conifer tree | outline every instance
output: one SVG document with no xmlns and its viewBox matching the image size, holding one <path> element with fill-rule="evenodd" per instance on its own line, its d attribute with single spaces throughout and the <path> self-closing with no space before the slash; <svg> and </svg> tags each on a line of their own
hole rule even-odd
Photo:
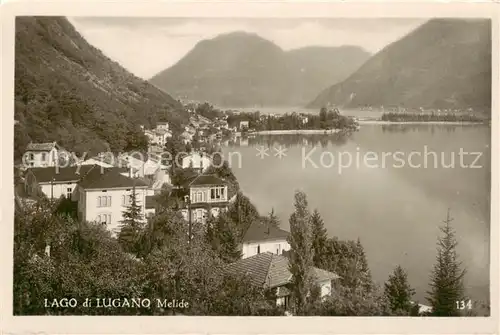
<svg viewBox="0 0 500 335">
<path fill-rule="evenodd" d="M 298 315 L 305 315 L 307 312 L 307 297 L 313 287 L 313 276 L 312 272 L 313 262 L 313 253 L 310 229 L 311 216 L 309 212 L 306 196 L 302 191 L 295 192 L 295 210 L 290 217 L 290 233 L 288 240 L 290 245 L 289 270 L 292 275 L 292 294 L 295 312 Z"/>
<path fill-rule="evenodd" d="M 118 239 L 125 251 L 133 253 L 138 253 L 138 245 L 140 238 L 142 232 L 145 224 L 143 221 L 143 217 L 141 211 L 141 207 L 138 202 L 135 187 L 134 187 L 130 195 L 130 203 L 123 212 L 123 219 L 120 226 L 121 229 L 119 234 Z"/>
<path fill-rule="evenodd" d="M 356 268 L 358 277 L 357 280 L 357 288 L 360 288 L 363 292 L 370 293 L 373 288 L 373 283 L 370 270 L 369 271 L 368 263 L 364 249 L 361 243 L 359 237 L 356 244 L 357 250 Z"/>
<path fill-rule="evenodd" d="M 460 315 L 460 310 L 457 306 L 457 302 L 464 301 L 464 289 L 463 280 L 465 273 L 465 269 L 462 269 L 456 250 L 457 244 L 454 231 L 451 226 L 452 219 L 448 210 L 446 219 L 440 229 L 443 235 L 438 238 L 438 245 L 436 261 L 431 275 L 430 290 L 427 298 L 432 308 L 432 314 L 435 316 L 456 316 Z"/>
<path fill-rule="evenodd" d="M 412 296 L 415 294 L 415 290 L 409 285 L 407 274 L 403 268 L 398 265 L 393 272 L 389 277 L 388 281 L 384 285 L 384 295 L 388 302 L 392 313 L 398 315 L 409 315 L 412 311 L 413 306 L 411 300 Z"/>
<path fill-rule="evenodd" d="M 323 220 L 320 214 L 316 208 L 311 217 L 311 225 L 312 243 L 312 247 L 314 251 L 314 255 L 313 260 L 314 266 L 325 269 L 327 253 L 327 245 L 328 241 L 327 232 L 324 226 Z"/>
<path fill-rule="evenodd" d="M 275 227 L 278 228 L 279 228 L 280 224 L 279 218 L 275 215 L 274 208 L 272 208 L 272 209 L 268 216 L 268 221 L 270 225 Z"/>
</svg>

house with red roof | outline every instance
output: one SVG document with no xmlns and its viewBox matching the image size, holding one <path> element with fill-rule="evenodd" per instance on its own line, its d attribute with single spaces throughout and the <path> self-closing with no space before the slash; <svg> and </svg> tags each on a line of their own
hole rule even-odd
<svg viewBox="0 0 500 335">
<path fill-rule="evenodd" d="M 293 277 L 289 269 L 289 261 L 287 257 L 269 252 L 265 252 L 246 258 L 242 259 L 228 265 L 226 271 L 231 274 L 239 276 L 247 276 L 249 284 L 266 290 L 273 289 L 276 293 L 276 304 L 287 309 L 290 305 L 291 286 Z M 323 298 L 331 295 L 334 286 L 334 282 L 340 278 L 337 274 L 314 267 L 312 267 L 312 273 L 315 284 L 319 286 Z"/>
</svg>

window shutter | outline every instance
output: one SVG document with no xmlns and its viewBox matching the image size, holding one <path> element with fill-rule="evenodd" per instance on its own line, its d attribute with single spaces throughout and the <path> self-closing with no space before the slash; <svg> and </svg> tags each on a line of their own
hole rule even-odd
<svg viewBox="0 0 500 335">
<path fill-rule="evenodd" d="M 112 197 L 110 196 L 108 196 L 108 206 L 111 206 L 111 201 Z"/>
<path fill-rule="evenodd" d="M 97 207 L 100 207 L 101 201 L 100 202 L 101 197 L 99 195 L 97 198 Z"/>
</svg>

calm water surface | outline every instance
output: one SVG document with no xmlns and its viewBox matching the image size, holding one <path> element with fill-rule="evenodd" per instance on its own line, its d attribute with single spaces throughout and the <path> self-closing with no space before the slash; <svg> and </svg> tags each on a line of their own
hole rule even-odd
<svg viewBox="0 0 500 335">
<path fill-rule="evenodd" d="M 384 282 L 394 267 L 399 264 L 407 269 L 411 283 L 417 291 L 416 299 L 424 304 L 430 272 L 436 256 L 436 241 L 440 226 L 450 208 L 459 244 L 459 255 L 467 269 L 466 282 L 467 293 L 475 300 L 487 301 L 489 294 L 489 264 L 490 128 L 483 126 L 444 126 L 440 125 L 400 126 L 363 125 L 359 131 L 347 137 L 339 135 L 281 135 L 261 136 L 227 144 L 223 150 L 226 156 L 231 152 L 239 152 L 241 156 L 241 167 L 233 154 L 232 167 L 244 192 L 264 215 L 273 209 L 281 217 L 282 227 L 289 229 L 288 219 L 293 210 L 293 193 L 299 188 L 307 193 L 310 209 L 318 208 L 330 235 L 345 239 L 360 239 L 365 248 L 374 279 L 380 283 Z M 465 168 L 460 166 L 460 147 L 465 152 L 477 152 L 481 155 L 475 165 L 483 168 Z M 337 160 L 333 165 L 330 157 L 338 158 L 341 153 L 345 158 L 349 153 L 355 162 L 339 171 Z M 424 159 L 414 155 L 410 166 L 408 155 L 413 152 L 424 152 L 435 152 L 437 156 L 436 167 L 433 155 L 428 153 L 427 168 Z M 270 155 L 262 159 L 255 154 L 261 146 L 270 148 Z M 286 157 L 280 159 L 274 155 L 279 146 L 286 147 Z M 464 165 L 472 164 L 477 154 L 464 156 Z M 316 167 L 307 160 L 304 167 L 303 158 L 312 150 L 310 157 Z M 391 156 L 398 151 L 405 165 Z M 362 163 L 366 154 L 373 158 L 367 163 Z M 360 164 L 355 163 L 356 155 L 361 157 Z M 381 156 L 388 155 L 383 166 Z M 445 167 L 451 165 L 454 155 L 455 167 Z M 320 159 L 323 153 L 323 166 Z"/>
</svg>

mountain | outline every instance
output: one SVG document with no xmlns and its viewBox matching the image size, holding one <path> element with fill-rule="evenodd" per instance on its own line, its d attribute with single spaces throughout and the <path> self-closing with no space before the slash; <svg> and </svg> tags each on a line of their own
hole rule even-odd
<svg viewBox="0 0 500 335">
<path fill-rule="evenodd" d="M 489 110 L 491 103 L 491 24 L 490 20 L 433 19 L 422 25 L 403 38 L 389 45 L 375 55 L 344 81 L 337 83 L 321 92 L 307 107 L 316 108 L 330 104 L 346 107 L 378 106 L 402 106 L 414 108 L 473 108 Z"/>
<path fill-rule="evenodd" d="M 176 127 L 189 118 L 180 103 L 148 82 L 136 77 L 88 43 L 74 28 L 65 17 L 17 17 L 16 22 L 15 49 L 15 119 L 20 122 L 15 127 L 15 151 L 17 158 L 21 154 L 29 141 L 40 142 L 56 141 L 69 150 L 80 152 L 94 152 L 107 150 L 118 151 L 144 146 L 144 138 L 138 125 L 151 125 L 160 120 L 170 121 Z"/>
<path fill-rule="evenodd" d="M 189 53 L 173 66 L 154 76 L 150 81 L 157 86 L 179 98 L 209 102 L 216 105 L 233 107 L 260 106 L 294 106 L 310 101 L 318 91 L 326 87 L 333 82 L 343 79 L 358 68 L 371 55 L 361 48 L 348 46 L 335 48 L 319 47 L 303 48 L 286 52 L 273 43 L 255 34 L 244 32 L 233 32 L 199 42 Z"/>
</svg>

